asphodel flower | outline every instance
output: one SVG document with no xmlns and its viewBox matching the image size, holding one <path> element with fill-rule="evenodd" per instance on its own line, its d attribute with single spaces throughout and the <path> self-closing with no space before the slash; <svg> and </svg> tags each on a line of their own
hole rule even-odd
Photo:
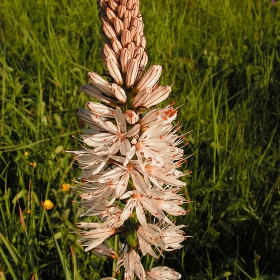
<svg viewBox="0 0 280 280">
<path fill-rule="evenodd" d="M 173 103 L 163 108 L 157 108 L 158 104 L 167 98 L 172 90 L 170 85 L 159 85 L 162 69 L 162 65 L 151 65 L 145 73 L 149 55 L 145 52 L 146 40 L 143 31 L 144 25 L 139 9 L 139 0 L 98 0 L 99 16 L 101 22 L 101 36 L 105 42 L 100 54 L 108 73 L 109 80 L 94 72 L 88 72 L 89 84 L 81 85 L 80 90 L 99 102 L 88 101 L 85 108 L 77 109 L 77 114 L 85 125 L 81 130 L 80 140 L 74 137 L 81 145 L 81 150 L 71 152 L 82 171 L 76 188 L 72 187 L 80 196 L 79 204 L 84 211 L 81 216 L 94 217 L 100 222 L 78 222 L 81 245 L 86 247 L 86 251 L 92 250 L 96 255 L 117 259 L 117 270 L 124 269 L 124 279 L 154 279 L 161 280 L 182 278 L 180 274 L 165 266 L 152 268 L 146 271 L 141 263 L 141 253 L 144 257 L 147 253 L 156 258 L 168 251 L 180 249 L 183 241 L 187 238 L 184 231 L 185 225 L 175 225 L 174 218 L 188 213 L 182 206 L 189 202 L 180 192 L 186 184 L 180 179 L 190 173 L 179 170 L 186 160 L 183 149 L 187 142 L 184 134 L 179 135 L 180 125 L 175 122 L 178 112 Z M 119 250 L 114 251 L 106 240 L 120 234 L 124 242 Z M 111 276 L 100 280 L 115 280 L 115 271 Z"/>
<path fill-rule="evenodd" d="M 170 280 L 181 279 L 181 275 L 177 272 L 165 266 L 158 266 L 160 267 L 155 267 L 145 272 L 148 280 Z"/>
<path fill-rule="evenodd" d="M 135 250 L 132 250 L 128 252 L 123 254 L 123 256 L 119 259 L 117 263 L 117 267 L 120 268 L 122 265 L 124 268 L 125 272 L 124 279 L 134 279 L 134 277 L 135 273 L 139 280 L 145 280 L 146 276 L 146 274 L 143 266 L 142 266 L 139 254 L 137 254 Z"/>
</svg>

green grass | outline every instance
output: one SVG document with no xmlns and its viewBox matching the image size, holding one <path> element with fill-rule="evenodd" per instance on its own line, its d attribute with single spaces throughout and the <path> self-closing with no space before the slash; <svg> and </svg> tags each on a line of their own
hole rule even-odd
<svg viewBox="0 0 280 280">
<path fill-rule="evenodd" d="M 160 81 L 162 85 L 174 83 L 173 90 L 168 102 L 175 100 L 177 105 L 184 104 L 179 113 L 179 119 L 182 125 L 182 132 L 193 130 L 188 136 L 189 144 L 185 154 L 195 153 L 185 167 L 194 171 L 187 181 L 189 195 L 193 203 L 189 204 L 190 211 L 182 222 L 189 225 L 187 233 L 194 236 L 186 241 L 184 249 L 167 255 L 158 262 L 167 264 L 182 273 L 182 279 L 280 279 L 280 273 L 280 195 L 279 180 L 280 58 L 280 3 L 273 5 L 267 0 L 253 0 L 243 1 L 223 0 L 173 1 L 141 0 L 141 11 L 144 17 L 149 64 L 162 64 L 164 71 Z M 112 264 L 89 253 L 84 253 L 82 248 L 78 245 L 75 225 L 79 211 L 77 205 L 70 202 L 75 198 L 74 194 L 62 192 L 61 186 L 77 176 L 78 172 L 70 157 L 62 152 L 63 149 L 74 149 L 78 147 L 69 136 L 78 130 L 78 121 L 74 109 L 85 104 L 87 97 L 79 91 L 79 86 L 86 82 L 86 73 L 90 70 L 102 74 L 105 70 L 98 55 L 102 42 L 99 33 L 100 24 L 95 0 L 66 1 L 42 0 L 38 1 L 4 0 L 0 2 L 0 73 L 1 77 L 0 170 L 0 279 L 98 279 L 112 269 Z M 56 204 L 52 210 L 45 211 L 40 203 L 48 198 Z"/>
</svg>

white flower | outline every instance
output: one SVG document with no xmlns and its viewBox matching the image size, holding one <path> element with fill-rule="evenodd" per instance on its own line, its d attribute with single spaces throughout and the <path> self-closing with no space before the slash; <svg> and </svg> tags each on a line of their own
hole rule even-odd
<svg viewBox="0 0 280 280">
<path fill-rule="evenodd" d="M 66 151 L 67 153 L 74 154 L 74 159 L 78 162 L 80 170 L 81 169 L 82 169 L 83 175 L 84 178 L 88 178 L 102 171 L 104 167 L 109 159 L 107 152 L 108 148 L 104 150 L 104 149 L 101 148 L 103 147 L 92 150 L 87 149 L 83 149 L 79 151 Z"/>
<path fill-rule="evenodd" d="M 81 222 L 76 224 L 79 228 L 83 228 L 92 229 L 94 230 L 78 232 L 82 237 L 79 241 L 82 245 L 83 246 L 87 247 L 84 251 L 88 251 L 98 246 L 103 243 L 106 239 L 113 235 L 118 231 L 114 228 L 109 227 L 103 228 L 101 223 L 95 223 Z"/>
<path fill-rule="evenodd" d="M 154 252 L 152 248 L 153 244 L 157 248 L 159 253 L 162 254 L 160 249 L 167 251 L 170 251 L 184 247 L 180 243 L 184 241 L 189 236 L 185 236 L 185 232 L 180 229 L 186 226 L 182 225 L 178 226 L 169 225 L 168 227 L 162 229 L 157 226 L 153 224 L 147 224 L 147 227 L 140 226 L 137 232 L 137 234 L 141 251 L 145 256 L 147 252 L 148 253 L 155 258 L 158 258 Z"/>
<path fill-rule="evenodd" d="M 172 106 L 170 105 L 169 105 L 162 109 L 158 109 L 160 108 L 150 110 L 141 120 L 140 122 L 141 126 L 141 129 L 144 129 L 151 126 L 160 121 L 161 122 L 165 125 L 170 125 L 171 122 L 176 119 L 177 115 L 177 110 L 174 110 Z"/>
<path fill-rule="evenodd" d="M 101 214 L 101 217 L 103 221 L 104 221 L 102 227 L 111 227 L 118 228 L 122 226 L 123 225 L 123 221 L 120 219 L 121 213 L 122 215 L 122 210 L 121 210 L 117 207 L 110 207 L 108 210 Z"/>
<path fill-rule="evenodd" d="M 115 180 L 119 181 L 116 187 L 116 196 L 119 197 L 123 195 L 127 188 L 127 186 L 130 176 L 132 179 L 132 181 L 135 188 L 141 193 L 146 193 L 146 191 L 151 187 L 144 180 L 142 176 L 139 172 L 141 169 L 138 163 L 138 161 L 134 160 L 129 160 L 129 158 L 127 158 L 116 156 L 114 156 L 110 157 L 114 160 L 117 167 L 110 171 L 102 175 L 99 180 L 100 183 L 106 183 Z"/>
<path fill-rule="evenodd" d="M 177 272 L 165 266 L 158 266 L 160 267 L 155 267 L 145 272 L 148 280 L 172 280 L 181 279 L 181 275 Z"/>
<path fill-rule="evenodd" d="M 109 130 L 112 125 L 114 125 L 111 121 L 107 121 L 106 118 L 104 118 L 96 114 L 92 114 L 90 111 L 85 109 L 79 108 L 77 111 L 77 115 L 84 121 L 86 125 L 90 127 L 89 131 L 87 128 L 87 133 L 95 134 L 96 133 L 100 133 L 100 132 Z"/>
<path fill-rule="evenodd" d="M 152 182 L 157 188 L 162 189 L 162 186 L 165 184 L 173 186 L 181 187 L 186 185 L 186 183 L 176 179 L 185 175 L 183 172 L 179 171 L 174 168 L 174 165 L 168 164 L 163 165 L 159 164 L 155 161 L 150 158 L 143 163 L 145 172 L 147 173 L 147 176 L 145 176 L 146 181 L 148 180 Z"/>
<path fill-rule="evenodd" d="M 92 202 L 94 201 L 88 200 L 83 200 L 85 201 L 80 201 L 81 206 L 86 207 L 84 208 L 89 209 L 80 215 L 82 216 L 80 217 L 85 216 L 94 216 L 99 215 L 103 213 L 107 210 L 105 201 L 101 201 L 97 203 Z"/>
<path fill-rule="evenodd" d="M 123 113 L 122 115 L 121 109 L 117 107 L 115 115 L 117 126 L 111 122 L 103 120 L 102 118 L 97 115 L 91 115 L 91 118 L 98 126 L 103 128 L 103 130 L 99 129 L 99 133 L 89 134 L 82 134 L 83 141 L 89 146 L 96 147 L 104 146 L 108 147 L 108 154 L 116 154 L 120 150 L 121 154 L 124 155 L 131 149 L 130 141 L 127 139 L 133 137 L 139 132 L 140 126 L 139 124 L 135 125 L 127 132 L 126 129 L 126 123 L 125 118 Z"/>
<path fill-rule="evenodd" d="M 135 273 L 140 280 L 145 280 L 146 276 L 145 270 L 144 269 L 141 263 L 140 256 L 134 251 L 136 250 L 131 250 L 123 255 L 117 262 L 117 269 L 118 269 L 122 266 L 124 267 L 125 273 L 125 279 L 134 279 L 134 278 Z"/>
<path fill-rule="evenodd" d="M 174 196 L 163 191 L 153 190 L 148 190 L 146 194 L 144 194 L 138 191 L 129 191 L 124 194 L 120 199 L 126 199 L 129 197 L 131 198 L 127 201 L 120 218 L 123 221 L 127 220 L 132 213 L 132 212 L 135 207 L 137 216 L 139 223 L 146 228 L 147 224 L 144 209 L 148 210 L 149 212 L 161 222 L 165 222 L 171 225 L 174 225 L 164 214 L 163 210 L 171 214 L 179 215 L 183 215 L 187 212 L 182 208 L 178 205 L 184 203 L 184 198 L 178 195 L 173 200 Z M 170 195 L 170 201 L 168 200 Z"/>
<path fill-rule="evenodd" d="M 182 230 L 181 229 L 185 227 L 184 225 L 180 225 L 178 226 L 169 226 L 161 230 L 161 239 L 164 245 L 163 249 L 167 251 L 170 251 L 182 248 L 184 246 L 180 244 L 182 242 L 187 238 L 192 236 L 185 236 L 185 232 Z"/>
<path fill-rule="evenodd" d="M 93 249 L 94 254 L 101 257 L 109 257 L 115 259 L 119 258 L 118 257 L 118 254 L 111 248 L 108 246 L 104 244 L 101 244 L 99 245 L 94 248 Z"/>
<path fill-rule="evenodd" d="M 134 144 L 134 148 L 138 159 L 141 164 L 144 158 L 151 158 L 162 165 L 166 163 L 172 163 L 175 161 L 182 160 L 183 156 L 183 150 L 176 147 L 177 143 L 176 142 L 179 137 L 180 136 L 176 135 L 172 129 L 164 129 L 163 124 L 161 123 L 156 123 L 145 130 L 139 138 L 134 138 L 131 143 Z"/>
<path fill-rule="evenodd" d="M 155 245 L 159 252 L 161 253 L 158 247 L 162 248 L 164 245 L 160 238 L 160 228 L 159 228 L 155 225 L 151 224 L 147 224 L 147 226 L 145 227 L 141 226 L 138 228 L 137 235 L 141 251 L 144 256 L 148 253 L 155 258 L 158 259 L 158 257 L 155 253 L 152 248 L 152 245 Z"/>
<path fill-rule="evenodd" d="M 80 194 L 80 198 L 84 200 L 85 200 L 89 201 L 81 204 L 86 205 L 91 205 L 106 201 L 110 198 L 115 196 L 115 190 L 117 182 L 110 181 L 110 182 L 102 184 L 97 182 L 92 182 L 84 184 L 80 190 L 84 193 Z"/>
</svg>

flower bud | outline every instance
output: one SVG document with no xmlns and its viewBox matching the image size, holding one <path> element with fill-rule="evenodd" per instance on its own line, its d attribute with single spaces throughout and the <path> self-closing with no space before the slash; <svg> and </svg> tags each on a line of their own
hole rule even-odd
<svg viewBox="0 0 280 280">
<path fill-rule="evenodd" d="M 131 42 L 130 31 L 128 29 L 124 29 L 126 30 L 122 31 L 121 38 L 121 43 L 123 47 L 127 47 L 127 44 Z"/>
<path fill-rule="evenodd" d="M 112 90 L 113 94 L 120 102 L 121 103 L 125 103 L 127 101 L 127 97 L 125 91 L 118 85 L 113 83 L 112 86 Z"/>
<path fill-rule="evenodd" d="M 102 29 L 104 33 L 108 39 L 112 39 L 117 36 L 114 30 L 109 24 L 110 23 L 104 22 L 103 21 L 102 28 Z"/>
<path fill-rule="evenodd" d="M 121 51 L 120 60 L 122 73 L 125 74 L 127 71 L 128 63 L 130 59 L 129 56 L 130 56 L 129 52 L 127 48 L 125 48 Z"/>
<path fill-rule="evenodd" d="M 122 4 L 120 6 L 119 4 L 118 11 L 118 16 L 121 20 L 122 19 L 126 11 L 126 6 Z"/>
<path fill-rule="evenodd" d="M 132 11 L 132 16 L 133 18 L 138 17 L 139 11 L 139 5 L 138 4 L 134 4 Z"/>
<path fill-rule="evenodd" d="M 127 123 L 131 124 L 135 124 L 139 119 L 139 114 L 137 114 L 133 111 L 131 110 L 127 110 L 126 113 L 125 117 L 126 116 L 125 120 L 126 118 Z"/>
<path fill-rule="evenodd" d="M 109 82 L 104 79 L 99 75 L 94 72 L 88 72 L 88 76 L 90 83 L 92 83 L 98 89 L 102 92 L 104 92 L 110 95 L 111 95 L 111 86 Z"/>
<path fill-rule="evenodd" d="M 123 48 L 121 43 L 120 42 L 117 38 L 113 38 L 111 41 L 111 44 L 114 51 L 117 55 L 121 55 L 120 54 Z"/>
<path fill-rule="evenodd" d="M 132 59 L 129 64 L 127 71 L 126 78 L 126 83 L 127 87 L 131 87 L 133 86 L 136 79 L 138 73 L 139 63 L 137 59 Z"/>
<path fill-rule="evenodd" d="M 129 29 L 131 34 L 131 39 L 133 39 L 137 31 L 138 25 L 138 21 L 139 21 L 137 17 L 136 17 L 132 19 L 131 24 Z"/>
<path fill-rule="evenodd" d="M 105 60 L 106 66 L 110 74 L 113 78 L 116 83 L 120 85 L 124 84 L 123 83 L 123 81 L 120 70 L 118 66 L 114 61 L 114 59 L 110 56 Z"/>
<path fill-rule="evenodd" d="M 119 68 L 119 63 L 115 53 L 108 44 L 105 44 L 101 52 L 101 57 L 105 65 L 106 63 L 106 61 L 107 57 L 111 56 L 111 57 L 118 66 Z"/>
<path fill-rule="evenodd" d="M 114 12 L 113 13 L 112 9 L 108 8 L 106 8 L 105 12 L 110 22 L 113 23 L 115 18 L 116 18 L 116 16 Z"/>
<path fill-rule="evenodd" d="M 124 29 L 129 29 L 132 16 L 131 11 L 127 9 L 124 15 L 123 20 Z"/>
<path fill-rule="evenodd" d="M 117 35 L 120 35 L 123 30 L 124 30 L 123 23 L 118 17 L 115 17 L 113 22 L 115 31 L 116 31 Z"/>
<path fill-rule="evenodd" d="M 113 0 L 108 0 L 108 3 L 111 9 L 116 12 L 118 8 L 119 5 Z"/>
<path fill-rule="evenodd" d="M 140 80 L 136 86 L 136 91 L 139 92 L 144 89 L 148 87 L 153 87 L 156 83 L 161 75 L 162 70 L 162 66 L 158 65 L 152 65 L 148 70 L 143 76 Z"/>
<path fill-rule="evenodd" d="M 153 90 L 149 97 L 143 104 L 144 107 L 148 108 L 161 102 L 167 98 L 172 90 L 171 87 L 172 86 L 163 86 L 165 87 L 160 86 Z"/>
<path fill-rule="evenodd" d="M 129 44 L 128 42 L 127 48 L 129 51 L 130 56 L 129 59 L 132 59 L 134 55 L 135 49 L 135 43 L 134 42 L 130 42 Z"/>
</svg>

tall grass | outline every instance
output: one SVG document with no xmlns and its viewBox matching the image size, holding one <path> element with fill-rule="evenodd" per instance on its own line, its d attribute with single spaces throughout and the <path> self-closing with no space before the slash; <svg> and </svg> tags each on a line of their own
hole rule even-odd
<svg viewBox="0 0 280 280">
<path fill-rule="evenodd" d="M 188 135 L 189 145 L 186 149 L 186 154 L 195 153 L 184 168 L 193 170 L 192 176 L 185 179 L 188 183 L 186 194 L 193 201 L 189 206 L 190 211 L 183 222 L 189 225 L 187 234 L 195 237 L 186 241 L 184 249 L 159 260 L 160 264 L 168 263 L 182 273 L 182 279 L 262 279 L 280 275 L 279 261 L 280 257 L 279 121 L 280 113 L 279 99 L 280 71 L 279 60 L 280 38 L 280 4 L 271 5 L 270 1 L 258 0 L 239 1 L 227 0 L 170 1 L 142 0 L 141 9 L 144 18 L 150 64 L 162 64 L 164 69 L 160 84 L 170 84 L 174 82 L 173 91 L 168 102 L 175 100 L 178 106 L 182 104 L 179 114 L 183 132 L 194 130 Z M 62 192 L 61 186 L 77 176 L 77 170 L 63 150 L 75 148 L 76 144 L 68 137 L 79 130 L 74 108 L 85 105 L 87 98 L 79 90 L 79 85 L 86 83 L 86 72 L 91 70 L 101 74 L 105 71 L 98 54 L 102 44 L 99 32 L 100 25 L 97 14 L 96 3 L 88 0 L 72 1 L 42 0 L 38 1 L 4 0 L 0 4 L 1 121 L 0 142 L 0 279 L 98 279 L 111 269 L 111 264 L 84 251 L 78 244 L 74 224 L 79 214 L 78 204 L 70 202 L 75 199 L 75 194 Z M 47 212 L 40 203 L 46 199 L 51 199 L 56 206 Z M 147 267 L 152 259 L 146 261 Z"/>
</svg>

